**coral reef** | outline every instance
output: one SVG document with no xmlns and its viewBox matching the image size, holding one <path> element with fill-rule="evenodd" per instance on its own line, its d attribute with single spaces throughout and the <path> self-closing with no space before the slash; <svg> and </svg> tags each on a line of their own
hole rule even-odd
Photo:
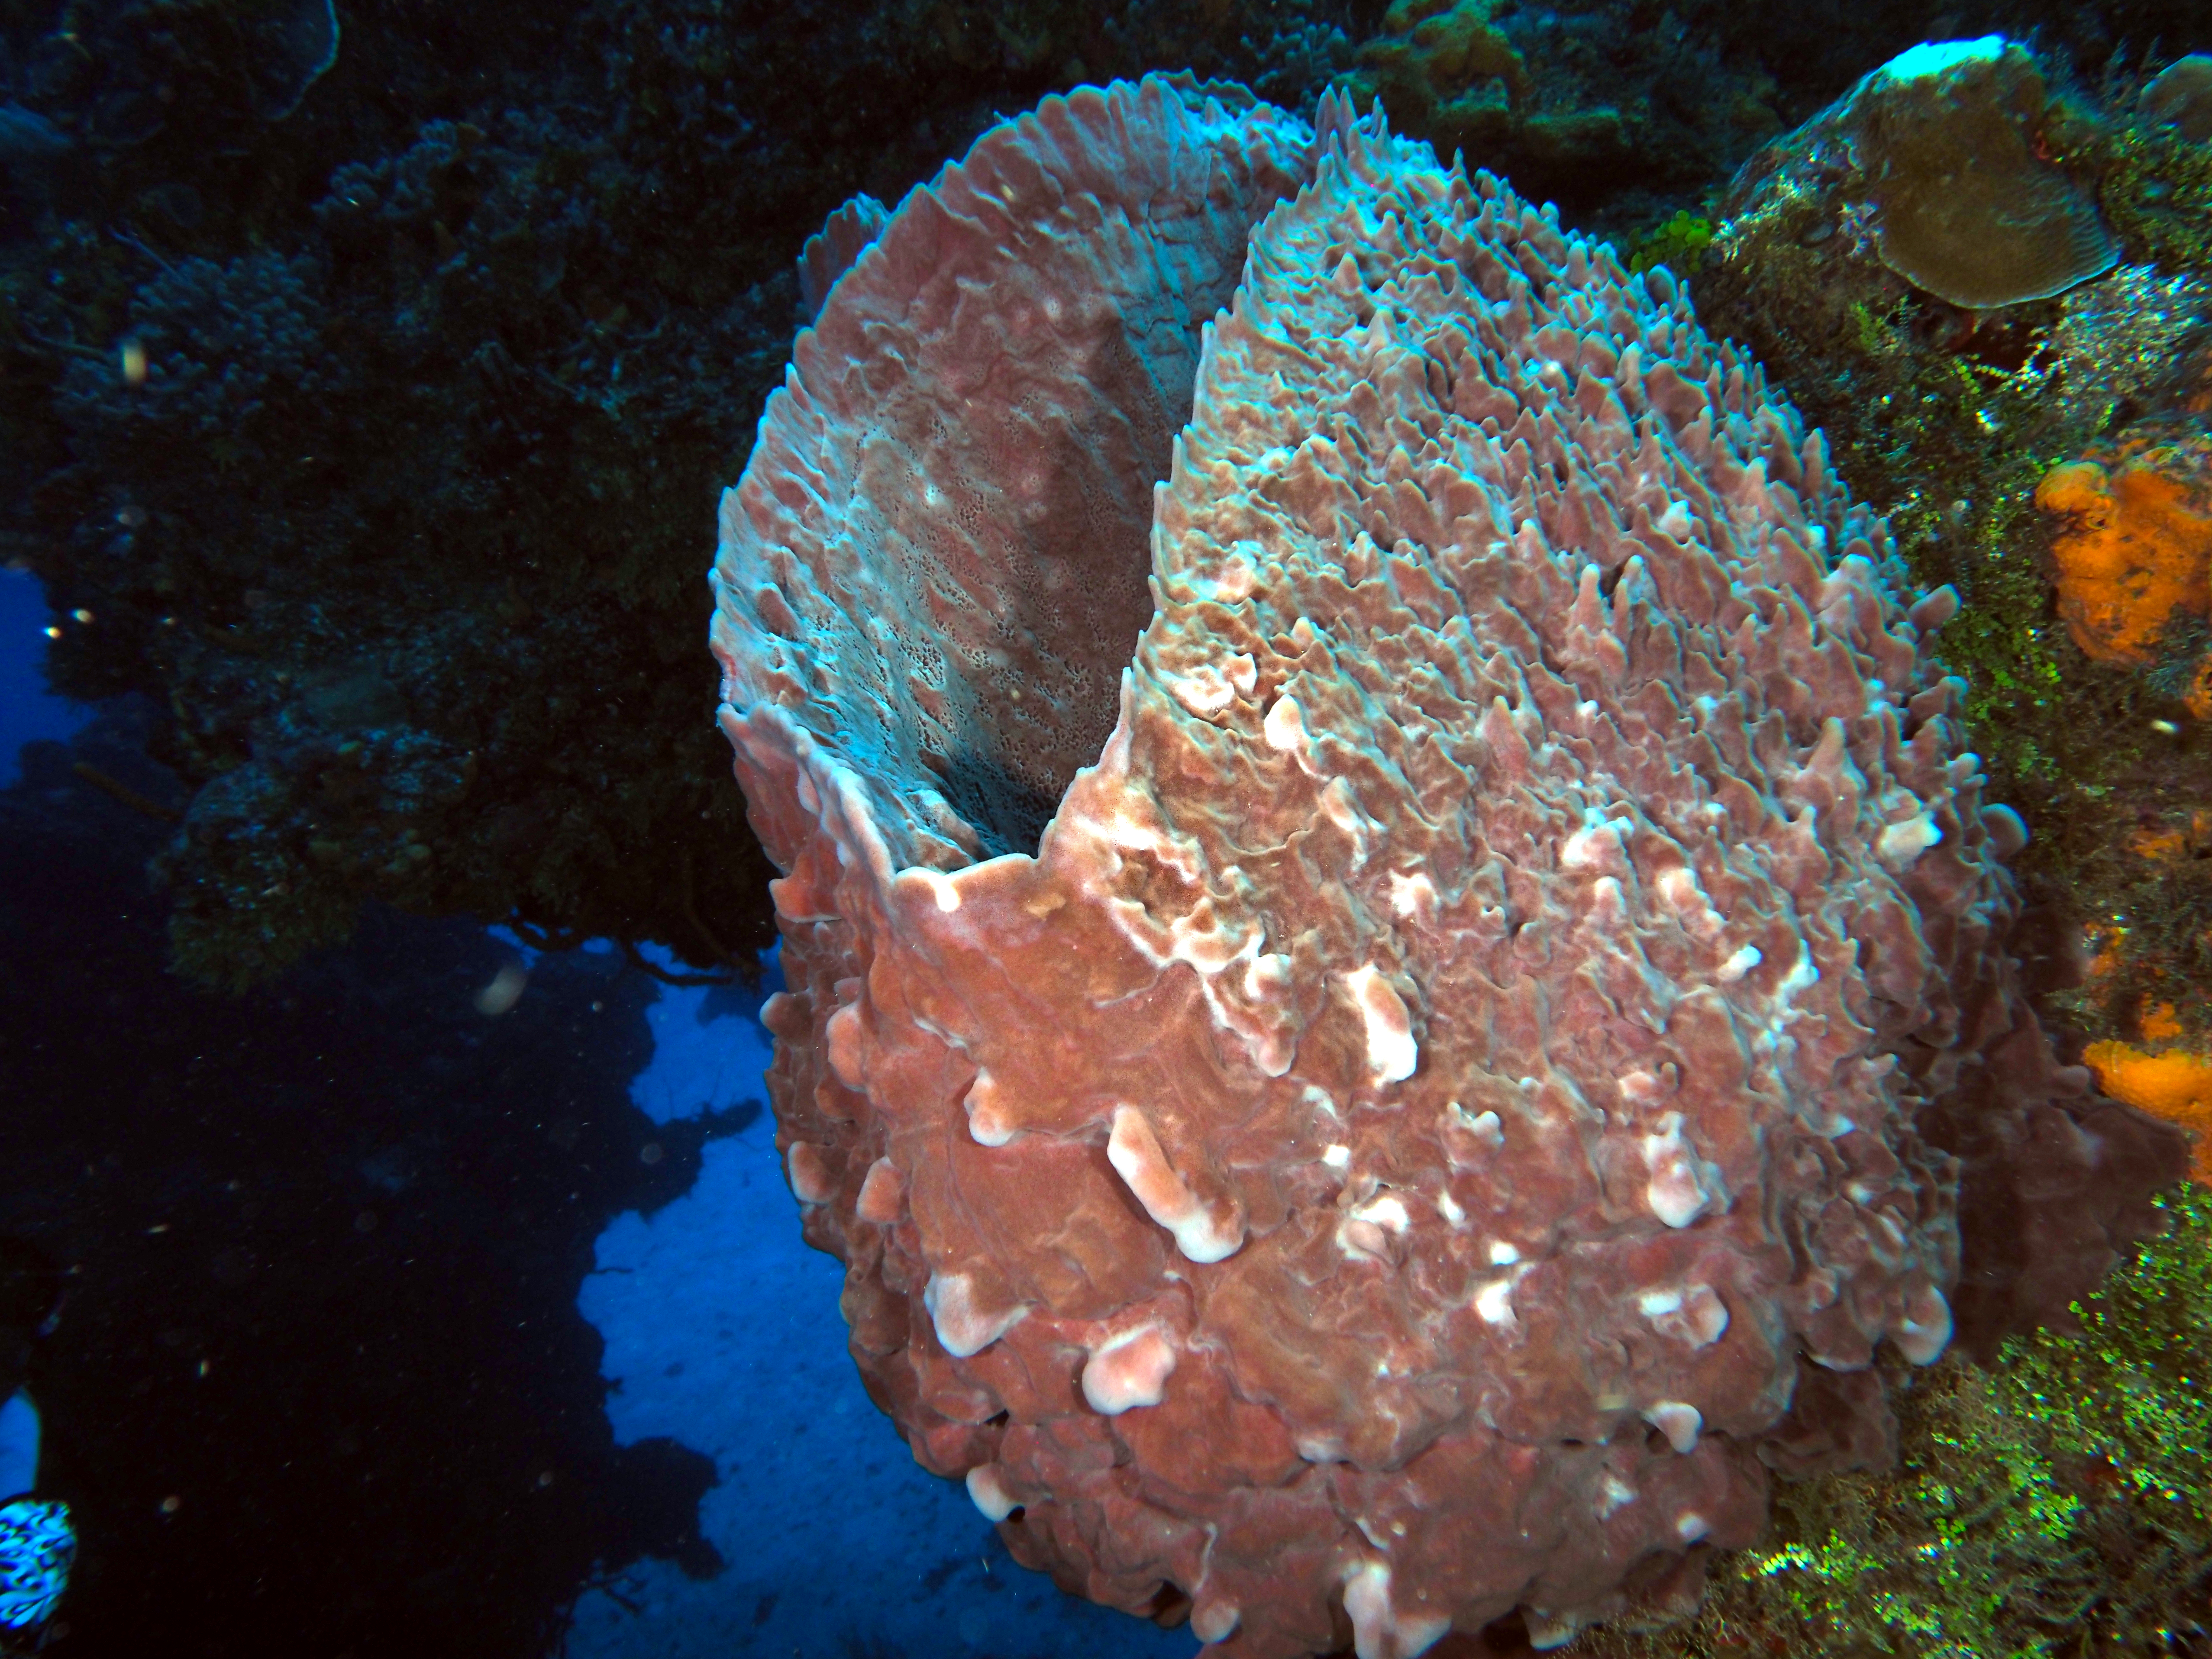
<svg viewBox="0 0 2212 1659">
<path fill-rule="evenodd" d="M 1164 65 L 1246 76 L 1296 105 L 1348 61 L 1352 10 L 1334 0 L 1153 0 L 1108 15 L 1068 1 L 732 10 L 714 0 L 564 3 L 513 16 L 367 3 L 349 9 L 334 63 L 326 0 L 126 0 L 0 20 L 0 558 L 37 569 L 58 609 L 53 673 L 76 696 L 144 690 L 175 716 L 161 748 L 198 792 L 160 867 L 177 900 L 176 961 L 196 979 L 237 986 L 344 934 L 363 900 L 514 922 L 546 944 L 595 935 L 662 941 L 693 968 L 730 973 L 767 937 L 766 878 L 679 663 L 706 606 L 695 550 L 799 321 L 791 259 L 830 207 L 862 189 L 894 201 L 991 118 L 1084 73 Z"/>
<path fill-rule="evenodd" d="M 0 558 L 38 569 L 56 603 L 60 683 L 78 696 L 143 689 L 177 715 L 164 755 L 205 792 L 162 866 L 182 899 L 178 958 L 196 976 L 228 983 L 263 976 L 341 933 L 363 898 L 517 921 L 549 942 L 595 933 L 663 941 L 702 969 L 745 960 L 767 918 L 722 848 L 745 842 L 703 741 L 637 744 L 636 729 L 682 732 L 684 690 L 665 653 L 701 600 L 690 577 L 696 518 L 743 450 L 794 325 L 791 256 L 833 206 L 862 191 L 892 203 L 1006 109 L 1079 80 L 1164 68 L 1238 77 L 1278 105 L 1304 110 L 1365 41 L 1382 53 L 1441 18 L 1519 54 L 1528 87 L 1507 150 L 1478 155 L 1619 240 L 1687 208 L 1762 137 L 1812 111 L 1920 27 L 1910 7 L 1870 4 L 1823 23 L 1691 0 L 1656 22 L 1611 5 L 1462 7 L 1387 27 L 1380 0 L 895 1 L 734 9 L 721 0 L 566 0 L 513 14 L 360 0 L 337 43 L 324 0 L 120 0 L 0 15 Z M 2138 191 L 2106 203 L 2117 230 L 2178 240 L 2194 234 L 2196 185 Z M 2179 39 L 2154 0 L 2097 15 L 2037 0 L 2046 39 L 2087 49 L 2110 27 Z M 185 404 L 240 398 L 247 430 L 205 431 Z M 1422 64 L 1443 105 L 1481 91 Z M 153 355 L 139 386 L 120 368 L 133 343 Z"/>
<path fill-rule="evenodd" d="M 2036 494 L 2094 507 L 2094 473 L 2053 469 L 2088 459 L 2115 477 L 2136 465 L 2195 489 L 2193 454 L 2202 448 L 2212 269 L 2198 226 L 2212 193 L 2212 152 L 2141 120 L 2136 85 L 2124 79 L 2094 99 L 2045 61 L 2043 118 L 2030 135 L 2032 156 L 2099 203 L 2123 262 L 2056 297 L 1970 310 L 1915 287 L 1881 259 L 1874 222 L 1849 190 L 1853 155 L 1822 143 L 1844 131 L 1841 112 L 1830 112 L 1748 161 L 1717 207 L 1721 221 L 1697 282 L 1701 318 L 1753 348 L 1834 444 L 1838 469 L 1886 514 L 1917 579 L 1956 586 L 1965 603 L 1939 653 L 1968 684 L 1966 720 L 2000 790 L 2023 811 L 2034 836 L 2018 868 L 2039 904 L 2061 913 L 2061 923 L 2122 920 L 2120 967 L 2095 985 L 2067 991 L 2071 942 L 2053 945 L 2045 977 L 2091 1037 L 2129 1040 L 2133 1012 L 2156 980 L 2192 1031 L 2212 1019 L 2197 938 L 2212 927 L 2212 900 L 2191 865 L 2146 861 L 2128 850 L 2141 826 L 2187 819 L 2212 799 L 2212 756 L 2186 703 L 2203 646 L 2186 614 L 2169 617 L 2141 661 L 2100 662 L 2055 613 L 2053 532 L 2077 567 L 2069 610 L 2080 613 L 2100 539 L 2082 538 L 2086 517 L 2038 509 Z M 2171 493 L 2140 474 L 2124 486 L 2132 495 Z M 2011 46 L 1982 53 L 1996 64 L 2017 61 Z"/>
<path fill-rule="evenodd" d="M 779 1141 L 811 1241 L 843 1259 L 854 1359 L 926 1466 L 964 1479 L 1015 1554 L 1078 1592 L 1192 1627 L 1225 1654 L 1410 1654 L 1516 1610 L 1546 1646 L 1594 1619 L 1692 1606 L 1707 1554 L 1758 1536 L 1769 1476 L 1885 1465 L 1896 1444 L 1875 1345 L 1926 1365 L 1954 1337 L 1978 1353 L 2088 1293 L 2185 1164 L 2179 1133 L 2100 1097 L 2049 1048 L 2013 961 L 2018 818 L 1988 804 L 1923 638 L 1953 614 L 1948 591 L 1904 606 L 1885 537 L 1746 356 L 1706 338 L 1664 272 L 1639 279 L 1511 194 L 1324 100 L 1317 131 L 1157 79 L 1046 101 L 905 204 L 834 290 L 724 507 L 714 636 L 738 777 L 769 854 L 791 992 L 769 1005 Z"/>
<path fill-rule="evenodd" d="M 1577 1646 L 1593 1659 L 1715 1659 L 1748 1653 L 2045 1655 L 2201 1652 L 2212 1623 L 2212 1425 L 2200 1381 L 2212 1367 L 2212 1193 L 2188 1186 L 2158 1200 L 2172 1230 L 2143 1246 L 2081 1309 L 2084 1329 L 2075 1337 L 2042 1332 L 2009 1340 L 1988 1370 L 1952 1358 L 1928 1373 L 1893 1372 L 1905 1456 L 1896 1471 L 1779 1486 L 1772 1534 L 1717 1568 L 1705 1606 L 1688 1625 L 1657 1632 L 1595 1631 Z"/>
</svg>

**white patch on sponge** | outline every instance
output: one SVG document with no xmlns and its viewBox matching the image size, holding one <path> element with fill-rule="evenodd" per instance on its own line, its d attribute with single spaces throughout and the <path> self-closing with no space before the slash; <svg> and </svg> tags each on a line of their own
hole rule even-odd
<svg viewBox="0 0 2212 1659">
<path fill-rule="evenodd" d="M 1224 710 L 1238 696 L 1250 696 L 1256 684 L 1255 664 L 1249 653 L 1240 653 L 1226 659 L 1221 665 L 1203 664 L 1182 675 L 1168 680 L 1169 690 L 1190 713 L 1202 718 Z"/>
<path fill-rule="evenodd" d="M 1601 1522 L 1607 1520 L 1619 1509 L 1635 1499 L 1638 1495 L 1636 1489 L 1609 1471 L 1602 1476 L 1597 1498 L 1593 1506 L 1594 1517 Z"/>
<path fill-rule="evenodd" d="M 1953 1334 L 1953 1316 L 1942 1291 L 1929 1285 L 1915 1295 L 1909 1312 L 1892 1334 L 1899 1352 L 1915 1366 L 1932 1364 L 1946 1349 Z"/>
<path fill-rule="evenodd" d="M 860 1219 L 885 1226 L 898 1220 L 903 1200 L 903 1181 L 896 1167 L 888 1158 L 878 1158 L 871 1164 L 856 1200 L 855 1211 Z"/>
<path fill-rule="evenodd" d="M 1419 1047 L 1412 1032 L 1410 1014 L 1397 992 L 1371 963 L 1343 975 L 1344 982 L 1364 1021 L 1370 1071 L 1376 1082 L 1395 1082 L 1412 1075 L 1419 1063 Z"/>
<path fill-rule="evenodd" d="M 1201 1596 L 1194 1607 L 1189 1620 L 1191 1632 L 1203 1643 L 1213 1644 L 1224 1641 L 1234 1632 L 1241 1619 L 1241 1608 L 1233 1603 L 1218 1600 L 1210 1600 Z"/>
<path fill-rule="evenodd" d="M 823 1148 L 810 1142 L 793 1141 L 786 1155 L 786 1173 L 792 1192 L 803 1204 L 827 1204 L 836 1194 L 836 1179 Z"/>
<path fill-rule="evenodd" d="M 1884 828 L 1877 839 L 1875 850 L 1877 859 L 1892 871 L 1900 872 L 1916 861 L 1922 854 L 1942 841 L 1943 832 L 1925 811 Z"/>
<path fill-rule="evenodd" d="M 964 1477 L 964 1484 L 971 1500 L 986 1518 L 994 1523 L 1005 1521 L 1019 1505 L 1005 1487 L 997 1464 L 983 1464 L 970 1469 Z"/>
<path fill-rule="evenodd" d="M 1730 1319 L 1726 1306 L 1711 1285 L 1699 1282 L 1680 1290 L 1657 1289 L 1643 1291 L 1638 1297 L 1638 1310 L 1660 1334 L 1681 1341 L 1694 1349 L 1708 1346 L 1726 1331 Z"/>
<path fill-rule="evenodd" d="M 1218 1261 L 1235 1253 L 1244 1241 L 1242 1218 L 1218 1218 L 1209 1212 L 1168 1161 L 1148 1121 L 1137 1108 L 1123 1104 L 1115 1109 L 1107 1147 L 1109 1162 L 1152 1220 L 1173 1234 L 1179 1249 L 1187 1259 L 1201 1263 Z"/>
<path fill-rule="evenodd" d="M 1661 1401 L 1646 1408 L 1643 1413 L 1644 1419 L 1661 1431 L 1676 1454 L 1686 1455 L 1696 1448 L 1702 1427 L 1702 1415 L 1695 1406 L 1679 1401 Z"/>
<path fill-rule="evenodd" d="M 1434 921 L 1437 909 L 1437 897 L 1432 879 L 1424 872 L 1416 871 L 1410 875 L 1395 872 L 1389 873 L 1390 901 L 1393 912 L 1400 920 L 1417 920 L 1426 922 Z"/>
<path fill-rule="evenodd" d="M 1411 1614 L 1394 1605 L 1390 1595 L 1392 1571 L 1385 1562 L 1369 1558 L 1346 1568 L 1342 1595 L 1344 1610 L 1353 1624 L 1356 1659 L 1412 1659 L 1431 1648 L 1451 1629 L 1449 1613 Z"/>
<path fill-rule="evenodd" d="M 1645 1199 L 1652 1212 L 1669 1228 L 1685 1228 L 1703 1213 L 1724 1208 L 1727 1196 L 1717 1167 L 1699 1158 L 1682 1135 L 1683 1115 L 1669 1111 L 1658 1118 L 1654 1133 L 1642 1136 L 1642 1157 L 1649 1174 Z"/>
<path fill-rule="evenodd" d="M 1516 1328 L 1519 1323 L 1512 1299 L 1513 1292 L 1521 1279 L 1528 1272 L 1531 1264 L 1520 1263 L 1514 1266 L 1504 1275 L 1485 1282 L 1478 1287 L 1472 1299 L 1472 1306 L 1486 1324 Z"/>
<path fill-rule="evenodd" d="M 954 1358 L 967 1358 L 988 1347 L 1023 1320 L 1030 1310 L 1026 1304 L 1016 1304 L 1010 1309 L 988 1312 L 976 1304 L 973 1279 L 965 1273 L 933 1273 L 925 1288 L 923 1299 L 940 1344 Z"/>
<path fill-rule="evenodd" d="M 1291 757 L 1310 776 L 1320 776 L 1313 758 L 1310 739 L 1304 726 L 1301 707 L 1295 697 L 1286 694 L 1277 698 L 1263 719 L 1263 736 L 1270 747 Z"/>
<path fill-rule="evenodd" d="M 1093 1350 L 1082 1371 L 1081 1386 L 1086 1401 L 1102 1415 L 1115 1416 L 1136 1407 L 1158 1405 L 1164 1399 L 1164 1384 L 1177 1364 L 1176 1347 L 1164 1332 L 1148 1324 L 1115 1335 Z"/>
<path fill-rule="evenodd" d="M 1006 1146 L 1019 1131 L 1008 1119 L 1006 1109 L 1009 1105 L 988 1069 L 980 1069 L 963 1101 L 970 1136 L 979 1145 L 994 1148 Z"/>
</svg>

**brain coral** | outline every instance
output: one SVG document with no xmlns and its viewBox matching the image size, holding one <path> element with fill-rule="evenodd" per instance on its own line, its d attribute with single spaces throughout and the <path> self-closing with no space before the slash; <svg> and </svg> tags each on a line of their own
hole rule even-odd
<svg viewBox="0 0 2212 1659">
<path fill-rule="evenodd" d="M 843 1259 L 853 1354 L 924 1465 L 964 1481 L 1017 1557 L 1088 1597 L 1190 1625 L 1223 1655 L 1408 1655 L 1519 1607 L 1546 1645 L 1628 1605 L 1693 1598 L 1705 1553 L 1757 1534 L 1768 1473 L 1881 1462 L 1893 1441 L 1875 1346 L 1931 1361 L 1954 1334 L 2087 1291 L 2180 1161 L 2178 1141 L 2056 1065 L 2005 955 L 2019 820 L 1988 805 L 1921 636 L 1948 613 L 1948 592 L 1901 607 L 1883 534 L 1749 362 L 1705 338 L 1664 273 L 1638 279 L 1484 174 L 1473 179 L 1326 100 L 1318 127 L 1158 79 L 1048 100 L 907 200 L 831 290 L 723 513 L 714 637 L 737 772 L 771 857 L 791 989 L 769 1006 L 780 1144 L 809 1241 Z M 1961 1279 L 1960 1159 L 1984 1216 L 2014 1231 Z"/>
</svg>

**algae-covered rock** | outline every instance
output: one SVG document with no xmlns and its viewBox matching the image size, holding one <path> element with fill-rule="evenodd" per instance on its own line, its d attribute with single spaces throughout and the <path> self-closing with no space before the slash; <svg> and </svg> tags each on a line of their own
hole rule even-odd
<svg viewBox="0 0 2212 1659">
<path fill-rule="evenodd" d="M 1476 156 L 1505 149 L 1525 118 L 1531 80 L 1524 57 L 1492 21 L 1490 0 L 1395 0 L 1384 16 L 1384 33 L 1358 48 L 1358 67 L 1341 82 L 1360 107 L 1379 96 L 1396 118 L 1429 138 L 1443 155 L 1457 149 Z"/>
<path fill-rule="evenodd" d="M 1974 746 L 2035 833 L 2020 867 L 2059 917 L 2130 919 L 2111 976 L 2079 991 L 2061 974 L 2052 993 L 2094 1039 L 2122 1036 L 2139 995 L 2155 981 L 2192 1034 L 2212 1025 L 2212 977 L 2188 968 L 2212 923 L 2212 890 L 2196 862 L 2151 864 L 2124 852 L 2135 828 L 2212 805 L 2212 696 L 2197 683 L 2211 639 L 2197 467 L 2174 468 L 2207 443 L 2212 264 L 2181 221 L 2203 219 L 2193 145 L 2152 120 L 2132 89 L 2107 107 L 2056 82 L 2051 64 L 2017 43 L 1993 38 L 1909 52 L 1747 163 L 1725 194 L 1695 288 L 1701 321 L 1749 344 L 1834 447 L 1838 469 L 1883 508 L 1919 580 L 1956 586 L 1966 605 L 1941 643 L 1947 663 L 1966 681 Z M 1923 256 L 1951 238 L 1951 275 L 1934 277 Z M 2093 262 L 2106 267 L 2053 293 L 2062 276 Z"/>
<path fill-rule="evenodd" d="M 1356 66 L 1334 82 L 1363 111 L 1379 99 L 1396 129 L 1430 143 L 1447 162 L 1456 151 L 1468 164 L 1498 173 L 1537 199 L 1553 198 L 1583 227 L 1622 233 L 1659 201 L 1692 194 L 1782 126 L 1776 80 L 1751 52 L 1724 59 L 1700 31 L 1631 26 L 1615 10 L 1549 8 L 1515 0 L 1396 0 L 1383 15 L 1381 30 L 1358 47 Z"/>
</svg>

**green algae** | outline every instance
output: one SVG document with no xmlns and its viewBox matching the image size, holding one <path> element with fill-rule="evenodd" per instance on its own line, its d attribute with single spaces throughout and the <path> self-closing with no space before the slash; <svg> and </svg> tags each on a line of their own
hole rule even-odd
<svg viewBox="0 0 2212 1659">
<path fill-rule="evenodd" d="M 1663 264 L 1678 276 L 1692 274 L 1700 269 L 1714 236 L 1713 222 L 1680 209 L 1632 245 L 1626 258 L 1628 270 L 1639 273 Z"/>
<path fill-rule="evenodd" d="M 1656 1632 L 1592 1631 L 1577 1648 L 1601 1659 L 1722 1659 L 1722 1656 L 1914 1655 L 1955 1659 L 2166 1653 L 2177 1633 L 2212 1614 L 2212 1406 L 2203 1383 L 2212 1372 L 2212 1192 L 2191 1184 L 2160 1198 L 2172 1230 L 2141 1246 L 2096 1296 L 2075 1306 L 2078 1333 L 2041 1332 L 2008 1340 L 1989 1370 L 1954 1354 L 1923 1373 L 1885 1359 L 1904 1452 L 1895 1471 L 1778 1484 L 1771 1533 L 1758 1547 L 1716 1561 L 1705 1607 L 1685 1626 Z"/>
</svg>

